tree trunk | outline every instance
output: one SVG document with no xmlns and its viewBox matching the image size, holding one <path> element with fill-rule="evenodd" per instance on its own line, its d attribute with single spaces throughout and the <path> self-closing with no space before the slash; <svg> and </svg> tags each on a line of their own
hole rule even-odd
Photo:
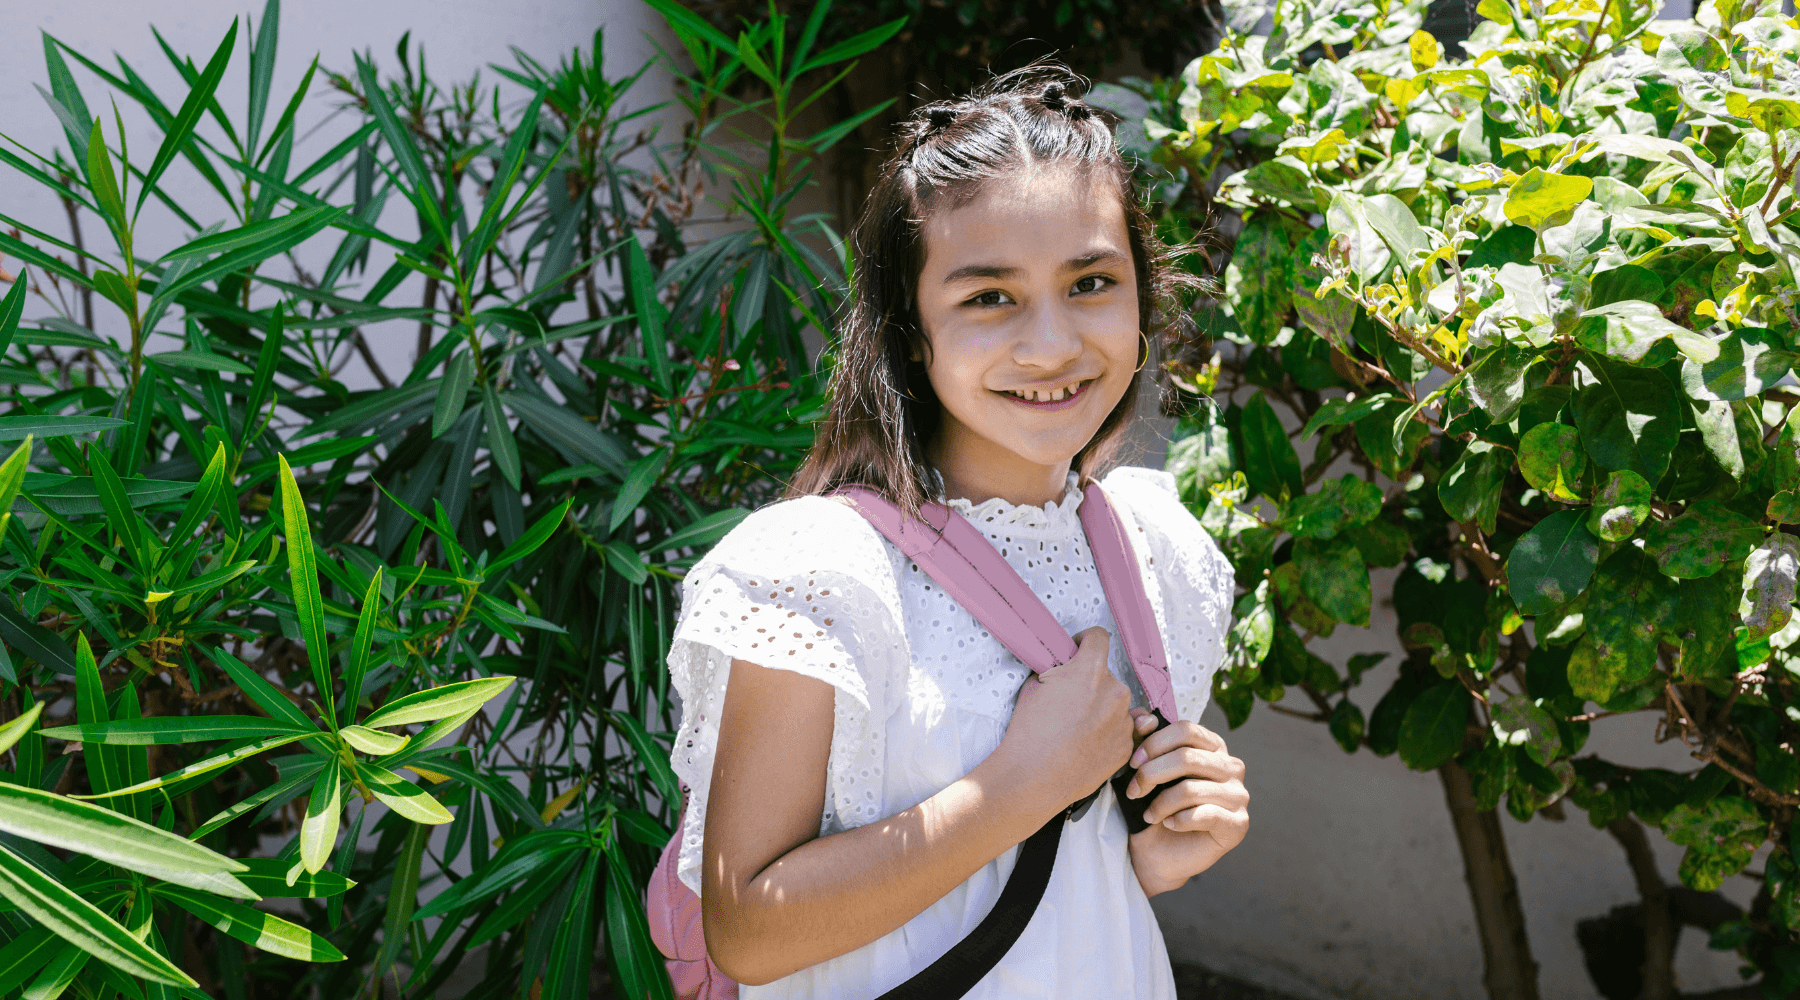
<svg viewBox="0 0 1800 1000">
<path fill-rule="evenodd" d="M 1486 966 L 1483 979 L 1490 1000 L 1539 1000 L 1537 982 L 1538 966 L 1532 956 L 1516 881 L 1510 865 L 1500 821 L 1495 810 L 1480 811 L 1476 808 L 1471 775 L 1453 760 L 1438 769 L 1463 859 Z"/>
<path fill-rule="evenodd" d="M 1645 949 L 1640 1000 L 1673 1000 L 1677 995 L 1673 967 L 1676 931 L 1669 904 L 1669 895 L 1657 869 L 1655 858 L 1642 825 L 1628 815 L 1611 820 L 1606 829 L 1624 848 L 1642 899 Z"/>
</svg>

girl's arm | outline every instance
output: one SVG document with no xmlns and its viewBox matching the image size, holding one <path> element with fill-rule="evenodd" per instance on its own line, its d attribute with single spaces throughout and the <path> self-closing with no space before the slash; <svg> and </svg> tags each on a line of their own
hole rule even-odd
<svg viewBox="0 0 1800 1000">
<path fill-rule="evenodd" d="M 1106 669 L 1107 633 L 1097 627 L 1081 634 L 1077 658 L 1037 681 L 1027 679 L 1001 747 L 969 774 L 913 808 L 848 832 L 818 838 L 833 725 L 833 687 L 819 680 L 734 659 L 721 720 L 704 833 L 703 914 L 709 954 L 722 971 L 744 984 L 766 983 L 864 946 L 906 923 L 1076 799 L 1102 784 L 1133 750 L 1128 690 Z"/>
</svg>

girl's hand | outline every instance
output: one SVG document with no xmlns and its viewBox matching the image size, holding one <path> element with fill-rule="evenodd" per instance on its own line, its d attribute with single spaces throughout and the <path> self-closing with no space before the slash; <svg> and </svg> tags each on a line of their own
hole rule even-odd
<svg viewBox="0 0 1800 1000">
<path fill-rule="evenodd" d="M 1127 761 L 1134 739 L 1129 689 L 1108 670 L 1109 633 L 1097 626 L 1077 635 L 1078 651 L 1073 659 L 1043 675 L 1033 675 L 1024 682 L 1001 747 L 1019 781 L 1031 786 L 1034 798 L 1039 798 L 1046 817 L 1097 789 Z"/>
<path fill-rule="evenodd" d="M 1127 799 L 1140 799 L 1168 781 L 1180 781 L 1155 797 L 1144 815 L 1149 827 L 1131 837 L 1130 846 L 1133 866 L 1148 897 L 1176 888 L 1211 866 L 1242 841 L 1248 831 L 1248 792 L 1243 784 L 1244 762 L 1229 755 L 1221 737 L 1191 721 L 1178 721 L 1146 737 L 1128 762 L 1138 770 L 1126 790 Z M 1139 733 L 1154 727 L 1156 718 L 1147 711 L 1133 710 L 1134 721 Z"/>
</svg>

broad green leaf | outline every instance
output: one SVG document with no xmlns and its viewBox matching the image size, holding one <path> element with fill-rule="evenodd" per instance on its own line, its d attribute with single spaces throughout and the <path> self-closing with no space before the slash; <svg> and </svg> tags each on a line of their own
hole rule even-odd
<svg viewBox="0 0 1800 1000">
<path fill-rule="evenodd" d="M 1677 350 L 1688 358 L 1689 363 L 1706 363 L 1716 361 L 1720 355 L 1720 346 L 1711 340 L 1666 319 L 1653 304 L 1631 298 L 1587 310 L 1576 328 L 1576 340 L 1583 348 L 1628 364 L 1652 367 L 1666 363 Z M 1657 350 L 1665 344 L 1672 345 L 1664 350 Z"/>
<path fill-rule="evenodd" d="M 142 942 L 92 904 L 48 876 L 0 844 L 0 895 L 59 937 L 91 955 L 130 974 L 168 985 L 192 988 L 199 985 L 166 958 Z"/>
<path fill-rule="evenodd" d="M 1690 359 L 1683 363 L 1681 373 L 1683 387 L 1689 397 L 1698 400 L 1738 400 L 1758 395 L 1785 377 L 1796 361 L 1796 356 L 1785 348 L 1783 340 L 1771 331 L 1742 327 L 1717 342 L 1718 356 L 1710 361 L 1700 362 Z"/>
<path fill-rule="evenodd" d="M 385 756 L 398 752 L 408 744 L 410 737 L 372 729 L 359 725 L 348 725 L 339 730 L 339 736 L 360 752 L 376 756 Z"/>
<path fill-rule="evenodd" d="M 1317 491 L 1295 497 L 1282 508 L 1282 519 L 1294 536 L 1328 540 L 1343 530 L 1366 523 L 1380 513 L 1383 499 L 1380 487 L 1348 474 L 1340 478 L 1323 480 Z"/>
<path fill-rule="evenodd" d="M 1245 468 L 1252 493 L 1279 499 L 1284 490 L 1289 495 L 1297 495 L 1304 491 L 1302 474 L 1298 457 L 1279 418 L 1262 393 L 1258 392 L 1244 407 L 1239 424 Z"/>
<path fill-rule="evenodd" d="M 1393 262 L 1393 254 L 1371 222 L 1363 196 L 1339 189 L 1333 196 L 1326 214 L 1326 223 L 1334 246 L 1343 246 L 1347 252 L 1347 261 L 1351 269 L 1364 283 L 1373 284 L 1383 280 Z"/>
<path fill-rule="evenodd" d="M 324 613 L 307 510 L 292 472 L 284 456 L 279 458 L 279 485 L 292 592 L 309 663 L 328 723 L 335 729 L 336 722 L 328 653 L 329 647 L 323 620 Z"/>
<path fill-rule="evenodd" d="M 1569 221 L 1577 205 L 1588 198 L 1593 189 L 1593 180 L 1587 177 L 1547 173 L 1535 166 L 1518 179 L 1508 191 L 1504 207 L 1507 218 L 1515 223 L 1539 231 Z"/>
<path fill-rule="evenodd" d="M 1736 796 L 1718 796 L 1702 804 L 1683 803 L 1670 810 L 1661 823 L 1663 832 L 1673 842 L 1688 848 L 1678 872 L 1683 883 L 1696 890 L 1705 892 L 1716 891 L 1726 878 L 1739 872 L 1750 863 L 1756 850 L 1768 836 L 1769 825 L 1752 801 Z"/>
<path fill-rule="evenodd" d="M 1797 578 L 1800 574 L 1800 537 L 1776 531 L 1746 557 L 1743 571 L 1742 594 L 1738 611 L 1750 639 L 1761 639 L 1781 630 L 1791 618 Z"/>
<path fill-rule="evenodd" d="M 1239 235 L 1225 276 L 1226 292 L 1234 317 L 1243 333 L 1259 344 L 1270 343 L 1278 336 L 1292 308 L 1294 289 L 1292 240 L 1282 223 L 1270 213 L 1255 213 Z"/>
<path fill-rule="evenodd" d="M 1766 517 L 1779 524 L 1785 523 L 1790 524 L 1800 523 L 1800 493 L 1793 490 L 1784 490 L 1771 497 L 1766 506 Z"/>
<path fill-rule="evenodd" d="M 1681 581 L 1679 588 L 1679 615 L 1675 630 L 1680 637 L 1680 650 L 1677 665 L 1678 676 L 1700 678 L 1716 674 L 1719 665 L 1736 643 L 1737 615 L 1741 582 L 1736 574 L 1720 573 L 1702 579 Z M 1737 672 L 1736 657 L 1732 656 L 1731 675 Z"/>
<path fill-rule="evenodd" d="M 1599 548 L 1585 526 L 1583 513 L 1574 509 L 1552 512 L 1520 538 L 1511 551 L 1506 564 L 1508 590 L 1522 614 L 1532 616 L 1549 614 L 1585 590 L 1592 577 Z"/>
<path fill-rule="evenodd" d="M 1602 563 L 1589 595 L 1584 615 L 1588 627 L 1581 646 L 1591 646 L 1603 676 L 1616 679 L 1618 685 L 1636 684 L 1656 670 L 1659 635 L 1670 630 L 1678 610 L 1679 594 L 1675 581 L 1662 574 L 1648 557 L 1631 546 L 1625 546 Z M 1598 702 L 1611 699 L 1587 694 Z M 1583 694 L 1582 688 L 1576 685 L 1576 694 Z"/>
<path fill-rule="evenodd" d="M 1603 540 L 1617 542 L 1630 538 L 1651 516 L 1653 494 L 1652 489 L 1642 476 L 1629 470 L 1611 472 L 1607 481 L 1594 498 L 1587 523 L 1590 531 Z"/>
<path fill-rule="evenodd" d="M 1616 366 L 1605 367 L 1599 382 L 1581 390 L 1574 398 L 1573 413 L 1586 451 L 1595 464 L 1608 471 L 1630 470 L 1654 486 L 1668 469 L 1669 460 L 1679 436 L 1681 423 L 1679 394 L 1660 372 Z"/>
<path fill-rule="evenodd" d="M 342 776 L 340 759 L 334 755 L 328 761 L 315 782 L 300 829 L 300 861 L 305 873 L 315 874 L 325 867 L 336 842 L 342 810 Z"/>
<path fill-rule="evenodd" d="M 477 709 L 505 689 L 515 679 L 508 675 L 462 681 L 414 692 L 391 701 L 365 718 L 362 725 L 369 728 L 389 727 L 437 720 Z"/>
<path fill-rule="evenodd" d="M 360 759 L 355 766 L 357 775 L 376 798 L 407 819 L 419 824 L 437 825 L 451 822 L 454 817 L 427 791 L 386 769 Z"/>
<path fill-rule="evenodd" d="M 1414 32 L 1409 40 L 1409 53 L 1411 63 L 1415 71 L 1421 72 L 1431 69 L 1437 65 L 1441 58 L 1441 51 L 1436 38 L 1427 32 L 1420 30 Z"/>
<path fill-rule="evenodd" d="M 275 955 L 306 962 L 335 962 L 344 960 L 345 956 L 325 939 L 294 923 L 243 904 L 226 901 L 176 888 L 164 888 L 157 892 L 224 934 Z"/>
<path fill-rule="evenodd" d="M 1554 717 L 1539 704 L 1519 695 L 1510 695 L 1492 700 L 1492 723 L 1495 736 L 1503 745 L 1522 746 L 1529 757 L 1540 767 L 1548 767 L 1563 751 L 1562 740 Z"/>
<path fill-rule="evenodd" d="M 230 874 L 245 870 L 245 865 L 186 839 L 164 831 L 119 812 L 33 788 L 0 783 L 0 830 L 54 847 L 91 856 L 123 868 L 193 888 L 245 898 L 256 897 Z"/>
<path fill-rule="evenodd" d="M 33 728 L 43 710 L 45 703 L 39 702 L 32 705 L 16 718 L 0 726 L 0 754 L 4 754 Z"/>
<path fill-rule="evenodd" d="M 1340 535 L 1326 542 L 1304 537 L 1294 544 L 1293 558 L 1300 568 L 1302 590 L 1320 610 L 1335 620 L 1357 626 L 1367 626 L 1372 599 L 1369 574 L 1360 551 L 1349 538 Z"/>
<path fill-rule="evenodd" d="M 1473 362 L 1467 384 L 1472 399 L 1496 422 L 1510 421 L 1517 412 L 1526 394 L 1525 375 L 1531 364 L 1536 360 L 1535 356 L 1510 344 L 1505 344 Z"/>
<path fill-rule="evenodd" d="M 186 144 L 192 141 L 195 127 L 213 99 L 218 85 L 224 74 L 234 47 L 238 24 L 236 17 L 205 68 L 191 85 L 189 93 L 173 120 L 164 129 L 165 135 L 149 170 L 145 173 L 137 207 L 139 211 L 164 172 Z"/>
<path fill-rule="evenodd" d="M 1761 526 L 1716 502 L 1703 500 L 1692 503 L 1682 515 L 1671 520 L 1653 523 L 1647 535 L 1644 551 L 1655 559 L 1664 574 L 1679 579 L 1691 579 L 1709 576 L 1742 559 L 1763 539 L 1764 532 Z"/>
<path fill-rule="evenodd" d="M 1511 454 L 1485 441 L 1476 440 L 1467 447 L 1460 458 L 1438 484 L 1438 496 L 1446 512 L 1456 521 L 1476 523 L 1486 533 L 1495 531 L 1501 492 L 1512 461 Z"/>
<path fill-rule="evenodd" d="M 1333 739 L 1348 753 L 1353 753 L 1360 748 L 1365 727 L 1365 719 L 1361 709 L 1348 698 L 1348 696 L 1340 699 L 1333 709 L 1329 721 L 1329 732 Z"/>
<path fill-rule="evenodd" d="M 1448 762 L 1461 751 L 1470 711 L 1468 692 L 1456 681 L 1444 680 L 1427 687 L 1413 699 L 1406 709 L 1399 733 L 1398 750 L 1402 761 L 1415 770 L 1433 770 Z"/>
<path fill-rule="evenodd" d="M 1581 450 L 1579 432 L 1573 427 L 1557 423 L 1545 423 L 1532 428 L 1522 435 L 1519 447 L 1518 460 L 1521 473 L 1530 485 L 1559 500 L 1573 500 L 1578 498 L 1579 478 L 1586 464 L 1586 456 Z"/>
<path fill-rule="evenodd" d="M 456 421 L 462 414 L 473 379 L 474 369 L 472 354 L 466 350 L 453 354 L 446 364 L 445 372 L 440 383 L 433 410 L 432 431 L 433 438 L 441 437 Z"/>
</svg>

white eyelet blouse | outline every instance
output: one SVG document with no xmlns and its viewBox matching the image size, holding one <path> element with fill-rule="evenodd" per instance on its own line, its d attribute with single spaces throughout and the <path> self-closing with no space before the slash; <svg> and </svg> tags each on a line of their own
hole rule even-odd
<svg viewBox="0 0 1800 1000">
<path fill-rule="evenodd" d="M 820 836 L 856 828 L 914 806 L 968 773 L 998 747 L 1027 668 L 850 507 L 826 498 L 808 497 L 773 504 L 750 515 L 688 574 L 668 667 L 684 708 L 671 763 L 690 793 L 678 874 L 696 893 L 701 889 L 702 837 L 720 715 L 733 658 L 821 679 L 835 687 L 834 723 Z M 1109 787 L 1081 820 L 1066 826 L 1046 894 L 1025 931 L 998 966 L 968 995 L 972 998 L 1132 998 L 1173 1000 L 1174 981 L 1156 918 L 1131 868 L 1125 822 Z M 1207 703 L 1229 623 L 1233 568 L 1179 500 L 1168 473 L 1121 467 L 1101 481 L 1130 535 L 1164 641 L 1180 716 L 1196 720 Z M 1017 856 L 1013 847 L 905 925 L 862 948 L 760 987 L 743 987 L 743 1000 L 858 1000 L 877 997 L 925 967 L 972 930 L 994 905 Z M 1081 498 L 1072 478 L 1064 500 L 1039 508 L 994 501 L 949 504 L 983 531 L 1071 635 L 1098 624 L 1117 635 L 1076 511 Z M 1144 704 L 1120 642 L 1114 638 L 1109 666 Z"/>
</svg>

